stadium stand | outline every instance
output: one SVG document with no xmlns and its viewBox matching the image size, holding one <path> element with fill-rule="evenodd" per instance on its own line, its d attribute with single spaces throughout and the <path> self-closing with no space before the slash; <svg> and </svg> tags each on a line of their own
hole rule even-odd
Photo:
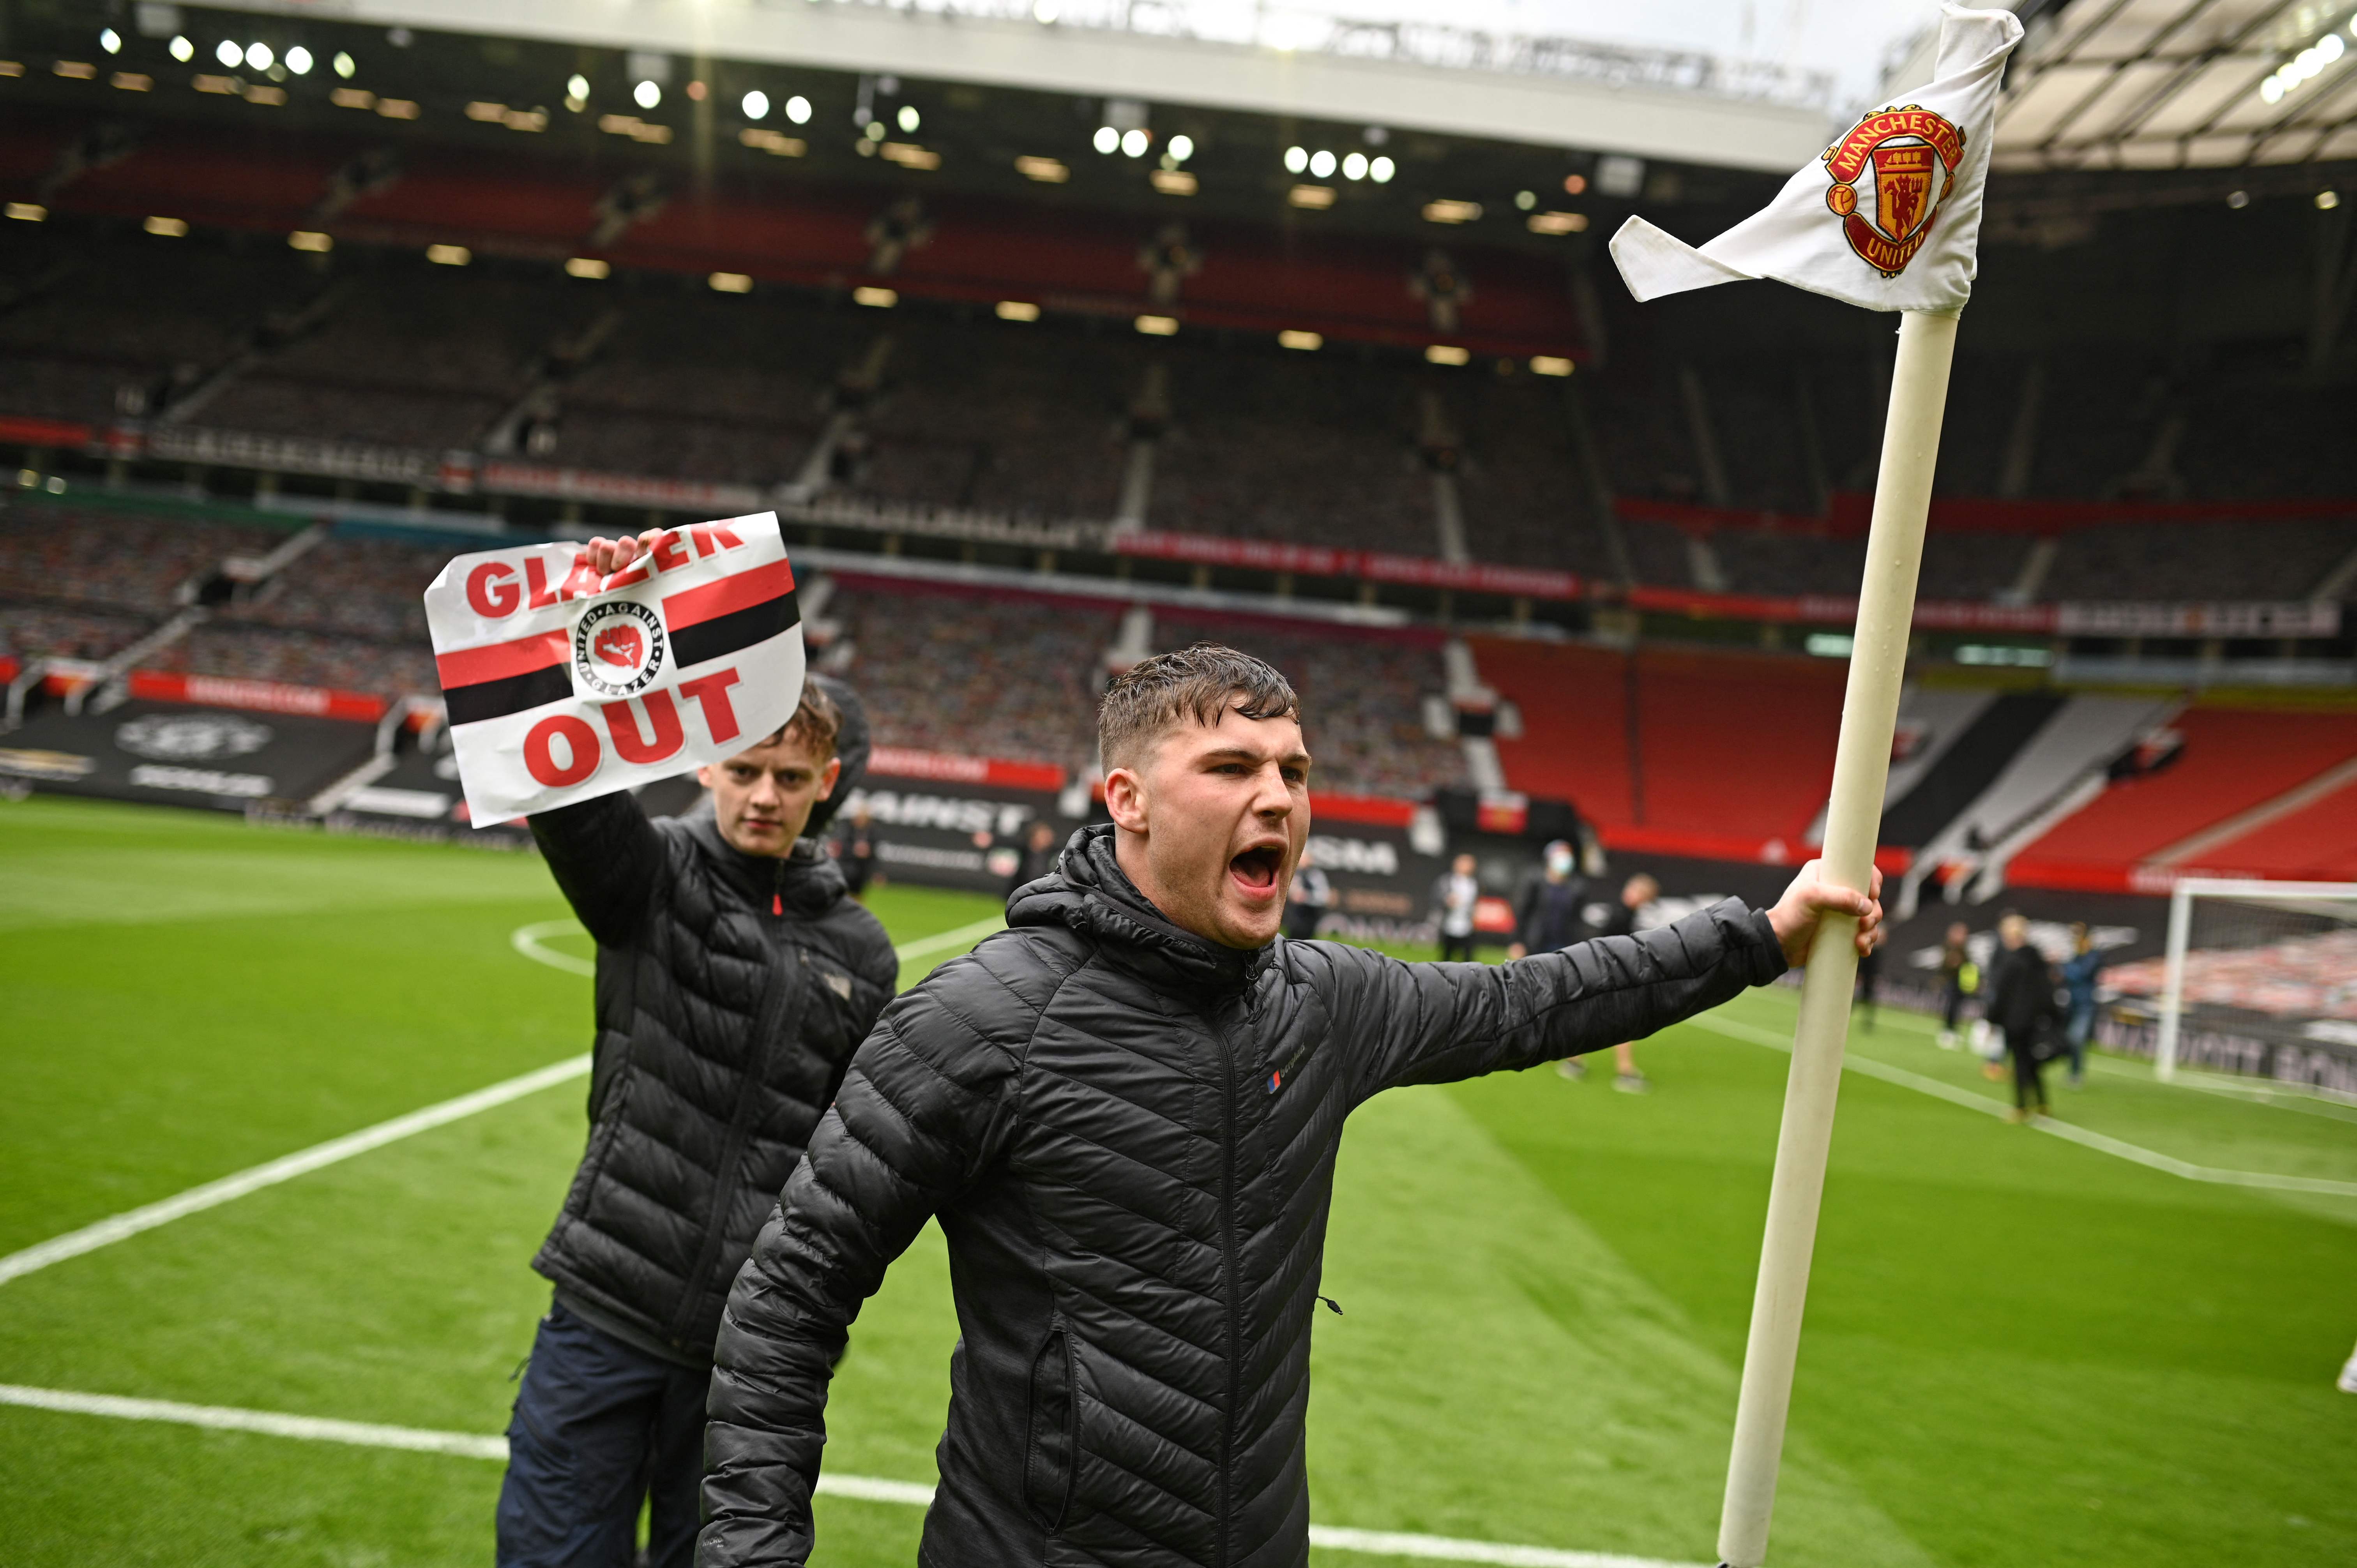
<svg viewBox="0 0 2357 1568">
<path fill-rule="evenodd" d="M 68 609 L 50 605 L 22 601 L 0 601 L 0 656 L 27 660 L 49 656 L 98 660 L 125 647 L 154 628 L 151 620 L 135 616 L 84 609 Z"/>
<path fill-rule="evenodd" d="M 2197 704 L 2169 721 L 2185 743 L 2175 763 L 2158 772 L 2114 783 L 2103 795 L 2025 848 L 2012 865 L 2017 876 L 2050 875 L 2073 865 L 2129 865 L 2149 862 L 2195 835 L 2294 789 L 2357 755 L 2357 714 Z M 2303 830 L 2320 833 L 2312 847 L 2331 865 L 2336 842 L 2344 853 L 2348 833 L 2328 811 L 2335 799 L 2346 804 L 2346 792 L 2256 830 L 2245 843 L 2217 844 L 2201 856 L 2203 865 L 2239 866 L 2245 853 L 2265 857 L 2277 866 L 2307 859 L 2311 842 L 2302 839 Z"/>
<path fill-rule="evenodd" d="M 2244 834 L 2222 840 L 2201 855 L 2202 864 L 2241 875 L 2343 881 L 2357 880 L 2357 784 L 2324 793 L 2304 806 L 2277 816 Z"/>
<path fill-rule="evenodd" d="M 440 687 L 430 650 L 425 644 L 376 642 L 265 627 L 212 623 L 201 625 L 159 651 L 149 667 L 177 673 L 224 676 L 388 696 L 440 694 Z"/>
<path fill-rule="evenodd" d="M 1329 634 L 1235 619 L 1200 619 L 1174 616 L 1157 618 L 1157 641 L 1168 649 L 1200 640 L 1220 641 L 1263 658 L 1286 674 L 1305 703 L 1306 737 L 1314 760 L 1313 784 L 1319 791 L 1423 800 L 1436 789 L 1461 784 L 1464 760 L 1456 743 L 1434 739 L 1422 726 L 1422 697 L 1446 690 L 1446 677 L 1433 639 L 1413 642 L 1370 635 Z"/>
<path fill-rule="evenodd" d="M 38 586 L 44 598 L 160 615 L 177 607 L 178 593 L 232 553 L 262 553 L 284 537 L 267 528 L 138 513 L 100 507 L 48 506 L 0 510 L 0 559 L 12 584 Z"/>
<path fill-rule="evenodd" d="M 878 746 L 1052 762 L 1083 774 L 1094 768 L 1094 707 L 1102 657 L 1114 639 L 1115 618 L 1111 610 L 1044 598 L 987 598 L 956 592 L 920 591 L 887 580 L 839 581 L 827 610 L 851 650 L 845 672 L 869 703 Z"/>
<path fill-rule="evenodd" d="M 1797 850 L 1829 787 L 1844 675 L 1841 666 L 1798 657 L 1647 649 L 1632 656 L 1599 650 L 1480 639 L 1473 643 L 1482 679 L 1522 710 L 1523 735 L 1496 742 L 1510 787 L 1532 795 L 1573 800 L 1609 844 L 1641 829 L 1653 846 L 1686 834 L 1699 854 L 1778 840 Z"/>
</svg>

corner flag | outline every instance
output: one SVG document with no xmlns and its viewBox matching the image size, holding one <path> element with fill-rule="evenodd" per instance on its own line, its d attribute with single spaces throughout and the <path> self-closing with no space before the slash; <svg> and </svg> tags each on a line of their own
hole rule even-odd
<svg viewBox="0 0 2357 1568">
<path fill-rule="evenodd" d="M 1813 164 L 1793 175 L 1770 206 L 1699 247 L 1686 245 L 1640 217 L 1627 220 L 1609 247 L 1633 295 L 1640 301 L 1727 282 L 1770 278 L 1873 310 L 1952 312 L 1962 308 L 1971 291 L 1998 89 L 2007 58 L 2024 35 L 2022 25 L 2010 12 L 1946 7 L 1932 84 L 1863 116 Z"/>
<path fill-rule="evenodd" d="M 1934 81 L 1920 92 L 1867 114 L 1789 181 L 1770 207 L 1697 249 L 1634 217 L 1613 237 L 1610 252 L 1638 300 L 1723 283 L 1769 277 L 1867 309 L 1902 312 L 1825 829 L 1822 874 L 1829 883 L 1864 892 L 1870 885 L 1958 317 L 1970 294 L 1998 87 L 2006 58 L 2024 35 L 2013 14 L 1945 6 Z M 1741 1383 L 1718 1539 L 1726 1568 L 1760 1568 L 1765 1559 L 1856 973 L 1855 921 L 1829 916 L 1820 922 L 1807 960 Z"/>
</svg>

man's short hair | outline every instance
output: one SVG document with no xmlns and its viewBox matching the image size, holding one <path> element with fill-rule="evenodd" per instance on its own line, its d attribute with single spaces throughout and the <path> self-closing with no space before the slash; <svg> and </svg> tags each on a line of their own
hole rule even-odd
<svg viewBox="0 0 2357 1568">
<path fill-rule="evenodd" d="M 1230 709 L 1251 720 L 1300 717 L 1299 699 L 1286 677 L 1265 661 L 1221 644 L 1199 643 L 1144 660 L 1109 683 L 1099 707 L 1099 752 L 1106 768 L 1135 767 L 1154 743 L 1185 720 L 1213 727 Z"/>
<path fill-rule="evenodd" d="M 789 735 L 799 732 L 806 747 L 822 765 L 834 757 L 843 720 L 841 711 L 826 692 L 814 682 L 806 680 L 796 711 L 787 723 L 759 744 L 765 746 L 775 744 Z"/>
</svg>

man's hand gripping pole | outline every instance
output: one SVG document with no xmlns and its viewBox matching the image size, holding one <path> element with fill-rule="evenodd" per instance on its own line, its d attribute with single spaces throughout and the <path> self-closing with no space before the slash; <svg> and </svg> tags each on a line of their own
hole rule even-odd
<svg viewBox="0 0 2357 1568">
<path fill-rule="evenodd" d="M 1727 1568 L 1761 1568 L 1765 1555 L 1856 972 L 1855 918 L 1828 914 L 1818 925 L 1804 979 L 1742 1378 L 1718 1546 Z M 1902 317 L 1824 843 L 1823 875 L 1836 886 L 1865 891 L 1870 884 L 1958 317 L 1909 312 Z"/>
</svg>

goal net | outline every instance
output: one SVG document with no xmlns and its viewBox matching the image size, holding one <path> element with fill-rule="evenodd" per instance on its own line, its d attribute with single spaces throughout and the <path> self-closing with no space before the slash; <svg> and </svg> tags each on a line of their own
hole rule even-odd
<svg viewBox="0 0 2357 1568">
<path fill-rule="evenodd" d="M 2106 973 L 2112 990 L 2152 997 L 2157 1015 L 2155 1070 L 2164 1080 L 2176 1075 L 2190 1029 L 2357 1048 L 2357 883 L 2309 884 L 2195 879 L 2180 882 L 2173 889 L 2165 955 Z"/>
</svg>

